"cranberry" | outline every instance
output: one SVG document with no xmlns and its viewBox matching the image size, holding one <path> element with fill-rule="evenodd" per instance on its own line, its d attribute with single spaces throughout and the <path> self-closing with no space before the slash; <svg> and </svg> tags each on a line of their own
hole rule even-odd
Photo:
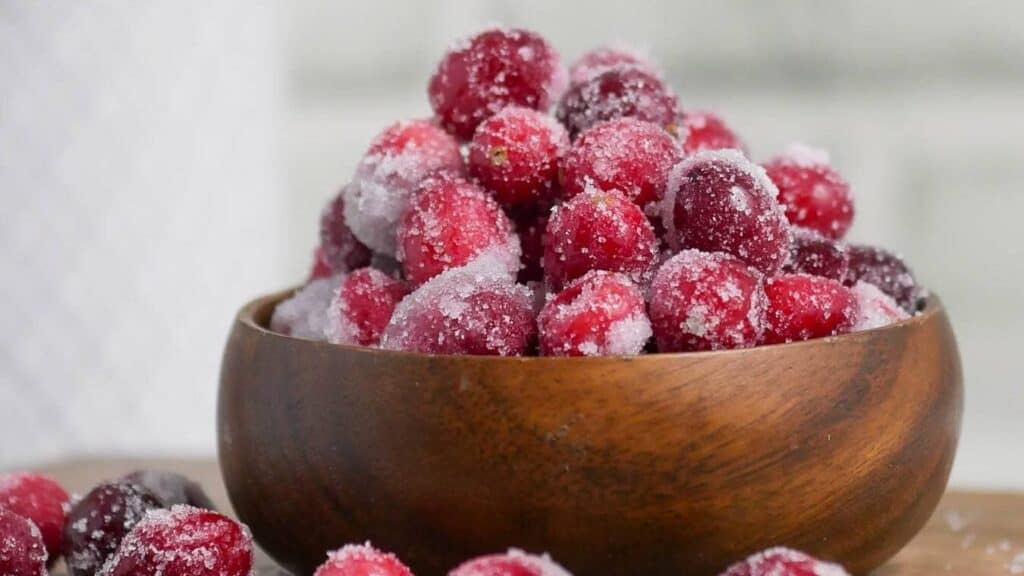
<svg viewBox="0 0 1024 576">
<path fill-rule="evenodd" d="M 565 196 L 571 197 L 591 188 L 605 191 L 618 190 L 651 215 L 655 215 L 667 183 L 669 172 L 682 156 L 677 143 L 669 134 L 654 124 L 635 118 L 627 117 L 600 123 L 583 132 L 568 152 L 562 166 L 562 180 Z"/>
<path fill-rule="evenodd" d="M 618 66 L 605 70 L 585 81 L 570 87 L 562 99 L 557 110 L 557 117 L 568 129 L 573 138 L 588 128 L 603 121 L 624 117 L 632 117 L 651 122 L 674 134 L 678 132 L 677 119 L 679 114 L 676 96 L 656 75 L 636 66 Z"/>
<path fill-rule="evenodd" d="M 309 279 L 310 281 L 317 279 L 330 277 L 334 272 L 329 264 L 326 260 L 326 256 L 322 247 L 317 247 L 314 253 L 313 264 L 311 268 Z"/>
<path fill-rule="evenodd" d="M 572 282 L 561 292 L 546 304 L 538 317 L 540 354 L 550 356 L 584 356 L 635 355 L 640 353 L 651 336 L 651 326 L 646 314 L 643 293 L 627 277 L 619 273 L 593 270 Z"/>
<path fill-rule="evenodd" d="M 412 576 L 412 572 L 393 554 L 381 552 L 367 543 L 362 545 L 347 545 L 336 551 L 328 554 L 328 560 L 317 569 L 314 576 Z"/>
<path fill-rule="evenodd" d="M 905 310 L 901 308 L 895 300 L 875 286 L 866 282 L 859 281 L 851 289 L 858 303 L 858 317 L 852 331 L 862 331 L 881 327 L 907 319 L 909 315 Z"/>
<path fill-rule="evenodd" d="M 48 555 L 42 534 L 34 522 L 0 505 L 0 574 L 7 576 L 46 576 Z"/>
<path fill-rule="evenodd" d="M 483 188 L 489 192 L 504 206 L 528 205 L 538 203 L 549 203 L 554 194 L 559 162 L 569 144 L 568 136 L 563 126 L 546 114 L 522 107 L 508 107 L 486 120 L 477 127 L 469 151 L 469 172 Z"/>
<path fill-rule="evenodd" d="M 65 518 L 65 507 L 69 500 L 69 495 L 56 481 L 43 475 L 28 473 L 0 474 L 0 508 L 6 508 L 12 512 L 30 520 L 39 528 L 50 558 L 55 560 L 59 555 L 61 548 L 62 530 Z"/>
<path fill-rule="evenodd" d="M 449 576 L 570 576 L 569 572 L 555 562 L 546 554 L 541 556 L 528 554 L 520 550 L 510 549 L 507 553 L 484 556 L 473 559 L 466 562 L 449 572 Z"/>
<path fill-rule="evenodd" d="M 753 555 L 743 561 L 732 566 L 724 572 L 721 576 L 849 576 L 847 572 L 839 565 L 824 562 L 798 551 L 784 548 L 772 548 Z"/>
<path fill-rule="evenodd" d="M 848 273 L 850 259 L 845 246 L 838 241 L 824 237 L 813 230 L 798 228 L 793 228 L 789 259 L 783 268 L 783 272 L 793 272 L 804 273 L 828 278 L 842 282 Z"/>
<path fill-rule="evenodd" d="M 778 200 L 784 207 L 787 218 L 794 225 L 812 229 L 829 238 L 838 239 L 844 236 L 852 223 L 854 216 L 854 207 L 848 183 L 830 166 L 828 155 L 823 151 L 800 145 L 791 145 L 785 152 L 764 164 L 768 175 L 778 188 Z"/>
<path fill-rule="evenodd" d="M 650 317 L 659 352 L 673 352 L 742 348 L 755 346 L 763 334 L 767 303 L 760 273 L 735 257 L 722 253 L 705 253 L 694 250 L 684 250 L 670 259 L 658 271 L 651 285 Z"/>
<path fill-rule="evenodd" d="M 330 202 L 325 207 L 321 215 L 320 224 L 320 245 L 317 262 L 323 262 L 331 273 L 317 275 L 314 269 L 314 277 L 328 276 L 334 273 L 344 272 L 367 265 L 370 261 L 371 251 L 354 236 L 345 221 L 344 214 L 344 192 L 342 191 Z"/>
<path fill-rule="evenodd" d="M 147 511 L 160 508 L 164 505 L 157 496 L 140 485 L 125 481 L 101 483 L 72 506 L 68 514 L 63 533 L 63 552 L 71 576 L 92 576 L 103 566 L 107 559 L 115 553 L 126 535 L 145 515 Z"/>
<path fill-rule="evenodd" d="M 327 310 L 328 317 L 325 331 L 329 341 L 338 344 L 352 344 L 362 346 L 376 346 L 379 342 L 381 333 L 389 321 L 395 307 L 405 295 L 406 291 L 403 283 L 378 270 L 371 268 L 362 268 L 346 276 L 342 281 Z"/>
<path fill-rule="evenodd" d="M 734 149 L 746 152 L 746 145 L 724 121 L 717 115 L 706 111 L 687 111 L 682 113 L 681 122 L 682 126 L 681 133 L 683 152 L 688 155 L 703 150 Z"/>
<path fill-rule="evenodd" d="M 294 337 L 320 341 L 326 339 L 325 328 L 328 307 L 333 294 L 340 282 L 342 275 L 314 279 L 298 290 L 289 298 L 279 303 L 275 308 L 270 320 L 270 329 L 276 332 Z"/>
<path fill-rule="evenodd" d="M 857 299 L 847 287 L 831 279 L 803 274 L 785 274 L 766 280 L 765 289 L 768 300 L 767 321 L 764 340 L 770 344 L 797 341 L 842 334 L 850 331 L 857 320 L 858 312 Z"/>
<path fill-rule="evenodd" d="M 863 245 L 849 245 L 847 251 L 850 259 L 848 272 L 844 283 L 848 286 L 852 286 L 858 281 L 864 281 L 874 285 L 896 300 L 903 309 L 909 312 L 917 311 L 917 302 L 921 293 L 912 272 L 900 257 L 882 248 Z"/>
<path fill-rule="evenodd" d="M 215 506 L 199 484 L 180 474 L 174 472 L 158 470 L 138 470 L 123 477 L 123 480 L 145 488 L 158 498 L 164 507 L 184 504 L 205 509 L 214 510 Z"/>
<path fill-rule="evenodd" d="M 445 129 L 462 139 L 469 139 L 478 125 L 507 106 L 514 105 L 545 111 L 562 90 L 566 82 L 566 74 L 558 54 L 550 44 L 537 34 L 527 30 L 493 28 L 457 43 L 443 57 L 429 83 L 428 92 L 431 105 Z"/>
<path fill-rule="evenodd" d="M 658 247 L 653 228 L 639 207 L 618 192 L 587 191 L 576 196 L 553 211 L 544 238 L 544 270 L 547 284 L 557 292 L 568 282 L 583 275 L 590 270 L 605 270 L 625 273 L 634 283 L 644 286 L 650 282 L 658 256 Z"/>
<path fill-rule="evenodd" d="M 117 552 L 103 568 L 101 576 L 249 576 L 252 569 L 253 559 L 252 541 L 247 529 L 238 523 L 216 512 L 185 506 L 176 506 L 170 510 L 155 510 L 150 512 L 126 536 Z"/>
<path fill-rule="evenodd" d="M 643 70 L 656 77 L 661 77 L 661 73 L 657 65 L 646 55 L 629 47 L 617 46 L 603 46 L 585 53 L 572 63 L 569 69 L 569 80 L 570 86 L 578 85 L 603 72 L 610 68 L 622 66 L 634 66 Z"/>
<path fill-rule="evenodd" d="M 399 253 L 406 279 L 414 285 L 419 285 L 446 270 L 464 265 L 485 251 L 494 249 L 503 253 L 508 269 L 515 274 L 520 266 L 520 247 L 509 220 L 495 201 L 475 184 L 459 179 L 442 178 L 427 181 L 413 197 L 398 227 Z"/>
<path fill-rule="evenodd" d="M 687 158 L 673 170 L 663 204 L 663 219 L 669 243 L 674 247 L 693 248 L 707 252 L 724 252 L 734 255 L 767 275 L 775 274 L 787 260 L 790 241 L 789 226 L 776 200 L 777 191 L 763 169 L 747 160 L 740 152 L 734 150 L 701 151 Z"/>
</svg>

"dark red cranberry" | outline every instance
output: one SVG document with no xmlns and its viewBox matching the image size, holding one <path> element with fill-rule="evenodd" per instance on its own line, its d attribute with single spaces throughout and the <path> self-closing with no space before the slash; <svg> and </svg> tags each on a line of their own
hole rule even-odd
<svg viewBox="0 0 1024 576">
<path fill-rule="evenodd" d="M 570 87 L 561 101 L 556 116 L 567 128 L 573 138 L 585 130 L 603 121 L 624 117 L 632 117 L 653 123 L 674 135 L 678 133 L 677 120 L 679 113 L 676 95 L 656 76 L 636 66 L 618 66 L 606 70 L 579 84 Z"/>
<path fill-rule="evenodd" d="M 339 192 L 337 196 L 325 207 L 321 215 L 320 224 L 320 245 L 312 277 L 324 277 L 358 268 L 368 264 L 371 256 L 370 250 L 355 237 L 345 221 L 344 214 L 344 192 Z"/>
<path fill-rule="evenodd" d="M 911 270 L 899 256 L 882 248 L 864 245 L 851 245 L 846 248 L 849 256 L 849 269 L 844 282 L 847 286 L 852 286 L 858 281 L 863 281 L 874 285 L 896 300 L 902 308 L 911 313 L 916 311 L 921 292 Z"/>
<path fill-rule="evenodd" d="M 839 281 L 843 281 L 848 273 L 849 265 L 849 257 L 845 246 L 841 242 L 824 237 L 813 230 L 794 228 L 789 258 L 783 268 L 783 272 L 791 272 L 804 273 L 828 278 Z"/>
<path fill-rule="evenodd" d="M 71 507 L 64 528 L 63 549 L 70 576 L 93 576 L 118 549 L 125 536 L 145 515 L 147 511 L 161 508 L 163 504 L 158 497 L 147 489 L 137 484 L 125 481 L 105 482 L 97 486 Z"/>
<path fill-rule="evenodd" d="M 160 470 L 139 470 L 126 475 L 123 479 L 128 482 L 141 486 L 147 489 L 161 501 L 164 507 L 170 507 L 183 504 L 205 509 L 215 510 L 215 506 L 199 484 L 178 473 Z"/>
</svg>

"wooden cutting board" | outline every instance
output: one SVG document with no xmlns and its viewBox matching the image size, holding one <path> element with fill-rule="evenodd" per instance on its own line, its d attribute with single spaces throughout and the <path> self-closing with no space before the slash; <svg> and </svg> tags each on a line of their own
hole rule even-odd
<svg viewBox="0 0 1024 576">
<path fill-rule="evenodd" d="M 1024 575 L 1024 493 L 1002 493 L 951 491 L 945 495 L 938 509 L 922 532 L 889 563 L 875 572 L 876 576 L 935 576 L 939 575 L 970 576 Z M 227 497 L 216 462 L 208 460 L 86 460 L 67 462 L 48 467 L 42 471 L 54 476 L 72 492 L 83 493 L 99 481 L 116 477 L 140 468 L 151 468 L 177 471 L 199 481 L 223 510 L 229 510 Z M 287 576 L 264 555 L 258 554 L 256 576 Z M 54 574 L 64 576 L 63 568 L 58 566 Z"/>
</svg>

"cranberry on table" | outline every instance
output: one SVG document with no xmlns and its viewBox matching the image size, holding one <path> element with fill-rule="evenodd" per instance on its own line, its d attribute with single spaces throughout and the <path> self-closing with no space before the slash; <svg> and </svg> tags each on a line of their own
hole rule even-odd
<svg viewBox="0 0 1024 576">
<path fill-rule="evenodd" d="M 478 125 L 469 148 L 468 164 L 470 175 L 501 204 L 508 207 L 550 202 L 554 196 L 560 160 L 568 147 L 569 139 L 564 127 L 550 116 L 531 109 L 513 106 L 502 110 Z"/>
<path fill-rule="evenodd" d="M 320 243 L 312 277 L 324 277 L 358 268 L 368 264 L 371 257 L 371 251 L 355 237 L 345 221 L 344 214 L 344 191 L 340 191 L 324 208 L 320 220 Z"/>
<path fill-rule="evenodd" d="M 851 245 L 846 248 L 849 256 L 849 269 L 844 283 L 848 286 L 852 286 L 858 281 L 863 281 L 874 285 L 896 300 L 903 309 L 912 313 L 916 310 L 921 291 L 911 270 L 900 257 L 889 251 L 878 247 L 863 245 Z"/>
<path fill-rule="evenodd" d="M 848 273 L 850 257 L 844 244 L 838 241 L 825 237 L 810 229 L 793 228 L 789 259 L 783 268 L 783 272 L 799 272 L 828 278 L 839 281 L 844 281 Z"/>
<path fill-rule="evenodd" d="M 567 283 L 591 270 L 606 270 L 626 274 L 636 285 L 647 286 L 653 274 L 658 255 L 658 245 L 653 228 L 640 208 L 618 192 L 588 191 L 578 195 L 553 210 L 544 237 L 544 268 L 546 283 L 557 292 Z"/>
<path fill-rule="evenodd" d="M 680 134 L 684 153 L 688 155 L 703 150 L 734 149 L 746 152 L 746 146 L 736 133 L 716 114 L 705 111 L 684 111 L 682 114 Z"/>
<path fill-rule="evenodd" d="M 0 574 L 7 576 L 46 576 L 48 555 L 42 534 L 39 529 L 31 520 L 0 506 Z"/>
<path fill-rule="evenodd" d="M 562 167 L 562 182 L 565 197 L 570 198 L 590 189 L 605 191 L 617 190 L 643 209 L 650 216 L 657 216 L 657 209 L 667 184 L 669 173 L 683 155 L 675 139 L 657 125 L 636 118 L 628 117 L 603 122 L 587 129 L 575 141 L 564 159 Z"/>
<path fill-rule="evenodd" d="M 460 40 L 444 55 L 429 82 L 428 91 L 430 103 L 442 126 L 451 133 L 464 140 L 471 138 L 476 127 L 483 121 L 511 104 L 545 112 L 565 87 L 567 76 L 559 55 L 549 43 L 536 33 L 521 29 L 492 28 L 467 39 Z"/>
<path fill-rule="evenodd" d="M 692 248 L 707 252 L 724 252 L 735 256 L 768 275 L 777 273 L 788 259 L 790 240 L 789 225 L 776 199 L 777 191 L 762 168 L 752 163 L 736 150 L 700 151 L 687 158 L 672 171 L 662 207 L 662 214 L 668 242 L 674 248 Z"/>
<path fill-rule="evenodd" d="M 215 506 L 200 485 L 181 474 L 168 471 L 147 469 L 145 470 L 138 470 L 124 476 L 122 480 L 138 485 L 148 490 L 160 500 L 164 507 L 185 504 L 214 511 Z"/>
<path fill-rule="evenodd" d="M 831 279 L 803 274 L 784 274 L 765 281 L 768 308 L 764 341 L 769 344 L 790 342 L 843 334 L 849 332 L 857 321 L 858 311 L 857 299 L 850 289 Z"/>
<path fill-rule="evenodd" d="M 327 310 L 328 317 L 325 330 L 328 341 L 338 344 L 352 344 L 362 346 L 376 346 L 379 342 L 381 333 L 389 321 L 395 307 L 407 293 L 403 282 L 399 281 L 379 270 L 371 268 L 363 268 L 347 275 L 342 281 Z"/>
<path fill-rule="evenodd" d="M 361 545 L 348 545 L 328 554 L 328 560 L 317 569 L 314 576 L 413 576 L 411 571 L 393 554 L 383 552 L 366 543 Z"/>
<path fill-rule="evenodd" d="M 648 56 L 637 50 L 623 46 L 603 46 L 588 51 L 575 60 L 569 67 L 569 80 L 570 86 L 578 85 L 603 72 L 610 68 L 626 65 L 636 67 L 646 71 L 653 76 L 661 78 L 661 72 L 658 66 Z"/>
<path fill-rule="evenodd" d="M 875 286 L 866 282 L 858 281 L 851 289 L 858 303 L 858 316 L 852 330 L 859 331 L 882 327 L 891 324 L 907 319 L 911 316 L 903 309 L 899 305 L 895 300 Z"/>
<path fill-rule="evenodd" d="M 840 565 L 825 562 L 798 551 L 780 547 L 770 549 L 757 553 L 727 569 L 721 576 L 850 576 Z"/>
<path fill-rule="evenodd" d="M 651 122 L 673 134 L 678 132 L 677 120 L 679 113 L 676 94 L 655 75 L 641 67 L 625 65 L 609 68 L 580 83 L 570 87 L 559 103 L 556 116 L 567 128 L 573 138 L 585 130 L 603 121 L 624 117 L 632 117 Z"/>
<path fill-rule="evenodd" d="M 414 285 L 419 285 L 446 270 L 464 265 L 489 249 L 501 254 L 509 271 L 514 274 L 519 270 L 521 250 L 510 221 L 495 200 L 473 183 L 461 179 L 437 178 L 426 182 L 414 195 L 398 226 L 399 259 L 402 263 L 405 278 Z"/>
<path fill-rule="evenodd" d="M 0 508 L 5 508 L 16 514 L 29 519 L 39 528 L 50 558 L 55 559 L 60 555 L 62 534 L 65 517 L 65 507 L 69 500 L 69 495 L 55 480 L 43 475 L 31 473 L 0 474 Z"/>
<path fill-rule="evenodd" d="M 449 572 L 449 576 L 571 576 L 569 572 L 550 558 L 547 554 L 541 555 L 529 554 L 517 549 L 510 549 L 507 553 L 484 556 L 469 560 Z"/>
<path fill-rule="evenodd" d="M 830 165 L 828 154 L 823 151 L 794 143 L 782 154 L 764 164 L 769 177 L 778 188 L 778 201 L 783 205 L 787 218 L 793 225 L 812 229 L 829 238 L 838 239 L 844 237 L 854 219 L 854 206 L 848 182 Z"/>
</svg>

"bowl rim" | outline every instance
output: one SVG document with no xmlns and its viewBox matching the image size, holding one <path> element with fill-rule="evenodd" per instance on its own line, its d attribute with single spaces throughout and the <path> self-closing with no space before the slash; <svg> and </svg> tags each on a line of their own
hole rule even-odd
<svg viewBox="0 0 1024 576">
<path fill-rule="evenodd" d="M 937 294 L 930 292 L 922 297 L 923 306 L 910 318 L 884 326 L 856 332 L 801 341 L 776 344 L 765 344 L 747 348 L 706 351 L 677 352 L 630 355 L 579 357 L 553 356 L 500 356 L 437 354 L 392 350 L 354 345 L 338 344 L 287 335 L 272 330 L 257 320 L 257 316 L 269 306 L 274 306 L 300 289 L 301 285 L 262 295 L 246 303 L 237 313 L 234 322 L 235 326 L 241 326 L 264 337 L 304 344 L 330 351 L 408 359 L 456 359 L 467 362 L 520 364 L 531 363 L 599 362 L 611 360 L 626 361 L 655 361 L 718 358 L 768 353 L 775 350 L 838 344 L 869 339 L 881 333 L 912 330 L 945 314 L 945 306 Z"/>
</svg>

